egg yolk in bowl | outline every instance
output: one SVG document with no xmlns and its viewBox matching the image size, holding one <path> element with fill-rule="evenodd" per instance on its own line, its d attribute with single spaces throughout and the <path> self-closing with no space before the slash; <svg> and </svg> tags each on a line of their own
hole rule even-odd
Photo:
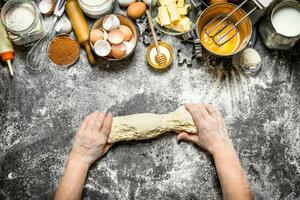
<svg viewBox="0 0 300 200">
<path fill-rule="evenodd" d="M 228 21 L 224 21 L 218 25 L 217 25 L 221 20 L 223 18 L 217 18 L 216 20 L 212 21 L 212 23 L 206 25 L 206 31 L 205 33 L 205 28 L 201 31 L 200 38 L 203 46 L 208 50 L 215 54 L 224 56 L 233 54 L 239 46 L 240 42 L 240 35 L 237 28 L 230 31 L 229 31 L 233 26 L 233 24 L 230 24 L 227 26 Z M 220 41 L 216 43 L 217 40 L 222 37 L 223 37 Z M 212 30 L 208 36 L 207 32 L 209 31 Z M 224 28 L 221 32 L 217 32 L 223 28 Z M 229 40 L 225 43 L 223 43 L 227 40 Z M 228 34 L 225 33 L 228 32 Z M 222 36 L 225 35 L 224 37 Z"/>
</svg>

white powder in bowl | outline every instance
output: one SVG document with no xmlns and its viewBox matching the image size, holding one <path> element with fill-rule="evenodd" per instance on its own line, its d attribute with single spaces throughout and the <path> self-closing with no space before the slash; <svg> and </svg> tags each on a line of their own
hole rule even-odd
<svg viewBox="0 0 300 200">
<path fill-rule="evenodd" d="M 34 8 L 28 3 L 24 3 L 18 5 L 7 12 L 5 19 L 6 24 L 9 29 L 17 31 L 22 31 L 30 27 L 34 21 L 35 17 Z"/>
</svg>

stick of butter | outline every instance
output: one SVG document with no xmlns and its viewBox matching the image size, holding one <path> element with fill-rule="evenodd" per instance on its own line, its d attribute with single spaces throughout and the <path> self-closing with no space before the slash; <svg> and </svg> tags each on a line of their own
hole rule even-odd
<svg viewBox="0 0 300 200">
<path fill-rule="evenodd" d="M 176 2 L 176 0 L 159 0 L 160 5 L 163 6 L 167 6 L 168 4 L 172 2 Z"/>
<path fill-rule="evenodd" d="M 192 22 L 191 21 L 188 17 L 184 16 L 181 16 L 180 20 L 176 21 L 177 22 L 172 23 L 171 27 L 175 30 L 179 32 L 184 32 L 190 30 L 191 26 L 192 26 Z"/>
<path fill-rule="evenodd" d="M 167 5 L 169 6 L 167 6 L 171 21 L 172 22 L 174 22 L 180 19 L 180 14 L 178 12 L 177 7 L 175 2 L 172 2 Z"/>
<path fill-rule="evenodd" d="M 177 3 L 178 8 L 184 7 L 185 3 L 185 0 L 178 0 Z"/>
<path fill-rule="evenodd" d="M 160 6 L 158 9 L 158 18 L 161 26 L 169 25 L 171 24 L 171 20 L 170 19 L 169 14 L 166 7 L 164 6 Z"/>
<path fill-rule="evenodd" d="M 185 15 L 183 16 L 188 15 L 189 10 L 191 7 L 191 5 L 189 4 L 184 5 L 183 7 L 179 7 L 177 8 L 178 12 L 180 15 Z"/>
</svg>

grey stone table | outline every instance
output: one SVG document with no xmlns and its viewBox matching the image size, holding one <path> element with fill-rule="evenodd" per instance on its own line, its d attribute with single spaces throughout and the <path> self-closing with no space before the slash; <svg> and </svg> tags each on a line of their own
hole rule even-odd
<svg viewBox="0 0 300 200">
<path fill-rule="evenodd" d="M 257 199 L 300 199 L 300 72 L 300 44 L 288 52 L 273 51 L 266 49 L 259 39 L 255 47 L 263 58 L 262 69 L 256 77 L 249 77 L 231 66 L 231 60 L 216 58 L 205 52 L 201 60 L 192 60 L 192 65 L 187 65 L 191 60 L 192 48 L 190 44 L 183 45 L 178 38 L 163 36 L 165 40 L 173 45 L 175 52 L 175 60 L 169 71 L 159 72 L 151 70 L 147 65 L 145 58 L 146 47 L 142 41 L 147 38 L 141 37 L 134 55 L 128 60 L 112 64 L 99 59 L 96 66 L 92 67 L 88 64 L 83 50 L 78 63 L 68 69 L 61 69 L 49 64 L 42 73 L 34 73 L 25 66 L 26 49 L 16 51 L 14 65 L 15 75 L 13 79 L 9 77 L 7 69 L 1 66 L 0 71 L 0 199 L 51 199 L 64 170 L 64 165 L 71 147 L 73 137 L 84 117 L 93 111 L 112 112 L 115 116 L 146 112 L 164 113 L 172 111 L 184 103 L 212 103 L 220 109 L 226 121 L 230 136 L 237 151 L 250 183 Z M 156 139 L 138 142 L 122 142 L 115 145 L 104 158 L 95 163 L 89 172 L 83 195 L 84 199 L 221 199 L 221 189 L 212 159 L 208 154 L 187 143 L 177 143 L 173 133 L 168 133 Z M 141 26 L 142 36 L 145 29 Z"/>
</svg>

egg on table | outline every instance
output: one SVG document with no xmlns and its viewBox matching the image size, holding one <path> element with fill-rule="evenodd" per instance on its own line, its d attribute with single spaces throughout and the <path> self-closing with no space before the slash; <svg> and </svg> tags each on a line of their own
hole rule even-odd
<svg viewBox="0 0 300 200">
<path fill-rule="evenodd" d="M 129 41 L 132 37 L 132 33 L 133 35 L 131 28 L 125 25 L 120 25 L 119 28 L 119 30 L 123 33 L 125 37 L 124 38 L 125 41 Z"/>
<path fill-rule="evenodd" d="M 128 17 L 129 17 L 134 20 L 141 18 L 145 13 L 146 11 L 146 7 L 145 3 L 141 2 L 136 2 L 131 4 L 130 4 L 127 10 L 127 13 Z"/>
<path fill-rule="evenodd" d="M 126 52 L 126 47 L 124 43 L 120 43 L 122 44 L 113 45 L 111 48 L 111 54 L 114 58 L 119 59 L 125 56 Z"/>
</svg>

